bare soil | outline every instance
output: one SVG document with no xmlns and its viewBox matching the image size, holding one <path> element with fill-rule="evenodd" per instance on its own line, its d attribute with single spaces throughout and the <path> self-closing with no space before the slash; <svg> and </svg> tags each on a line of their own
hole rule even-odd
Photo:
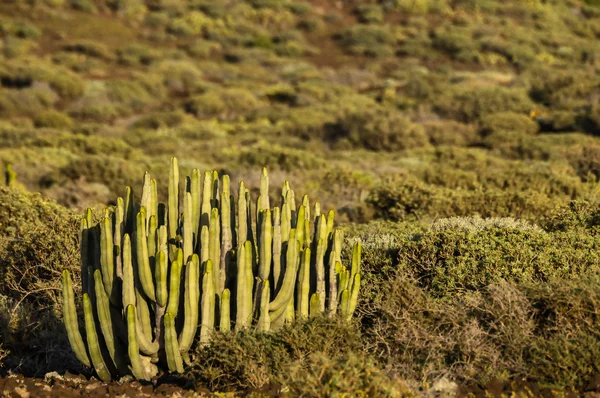
<svg viewBox="0 0 600 398">
<path fill-rule="evenodd" d="M 68 373 L 61 375 L 57 373 L 49 373 L 43 378 L 33 378 L 15 374 L 0 378 L 0 396 L 14 398 L 38 398 L 54 397 L 58 398 L 81 397 L 174 397 L 209 396 L 210 392 L 206 389 L 191 385 L 187 385 L 166 380 L 155 384 L 143 384 L 134 380 L 123 380 L 119 382 L 104 383 L 93 378 L 89 379 L 82 375 L 75 375 Z"/>
</svg>

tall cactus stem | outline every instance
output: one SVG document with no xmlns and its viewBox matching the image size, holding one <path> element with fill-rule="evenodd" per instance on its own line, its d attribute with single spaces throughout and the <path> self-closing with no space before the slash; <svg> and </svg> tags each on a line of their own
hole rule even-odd
<svg viewBox="0 0 600 398">
<path fill-rule="evenodd" d="M 100 225 L 101 231 L 100 245 L 101 247 L 100 251 L 101 255 L 100 259 L 102 272 L 102 276 L 106 293 L 112 300 L 116 297 L 113 291 L 114 267 L 114 255 L 112 223 L 110 217 L 104 217 Z"/>
<path fill-rule="evenodd" d="M 165 349 L 168 367 L 171 372 L 183 373 L 183 362 L 180 350 L 181 348 L 178 342 L 175 326 L 175 316 L 169 312 L 166 312 L 164 316 L 165 340 Z"/>
<path fill-rule="evenodd" d="M 209 230 L 209 258 L 212 262 L 213 266 L 212 272 L 214 281 L 213 280 L 215 292 L 221 292 L 220 263 L 220 220 L 218 208 L 213 208 L 211 211 L 211 218 Z"/>
<path fill-rule="evenodd" d="M 204 274 L 202 280 L 201 318 L 200 335 L 200 344 L 204 345 L 208 343 L 210 336 L 214 329 L 215 295 L 213 275 L 212 276 L 213 268 L 212 262 L 210 259 L 206 262 Z"/>
<path fill-rule="evenodd" d="M 131 364 L 130 369 L 134 377 L 141 380 L 147 380 L 148 378 L 142 365 L 139 348 L 137 340 L 137 331 L 136 318 L 137 318 L 134 305 L 128 305 L 126 308 L 126 315 L 128 338 L 127 337 L 128 345 L 128 356 Z"/>
<path fill-rule="evenodd" d="M 265 280 L 261 282 L 260 297 L 260 306 L 259 317 L 257 325 L 257 331 L 260 331 L 264 332 L 270 330 L 269 302 L 270 293 L 269 280 Z"/>
<path fill-rule="evenodd" d="M 64 322 L 67 332 L 67 336 L 73 351 L 78 360 L 86 366 L 90 367 L 90 361 L 79 328 L 75 303 L 71 276 L 68 270 L 63 270 L 62 275 L 63 311 Z"/>
<path fill-rule="evenodd" d="M 220 324 L 219 328 L 220 332 L 225 333 L 229 332 L 231 327 L 230 324 L 230 289 L 224 289 L 220 297 L 221 301 L 220 306 Z"/>
<path fill-rule="evenodd" d="M 150 266 L 146 235 L 145 226 L 144 208 L 142 207 L 136 218 L 135 240 L 136 250 L 135 249 L 138 269 L 138 276 L 141 283 L 144 294 L 152 301 L 156 301 L 155 297 L 154 286 L 151 269 Z"/>
<path fill-rule="evenodd" d="M 306 248 L 302 253 L 298 275 L 296 290 L 297 297 L 296 298 L 296 311 L 298 318 L 308 318 L 309 314 L 309 305 L 310 283 L 310 268 L 311 252 L 309 248 Z"/>
<path fill-rule="evenodd" d="M 105 382 L 109 382 L 111 378 L 110 372 L 103 358 L 98 338 L 91 301 L 89 296 L 86 292 L 83 297 L 83 305 L 87 342 L 90 353 L 91 361 L 96 372 L 100 379 Z"/>
<path fill-rule="evenodd" d="M 193 342 L 197 329 L 199 316 L 198 307 L 200 293 L 198 284 L 199 276 L 199 259 L 196 253 L 194 254 L 186 266 L 185 285 L 184 308 L 184 322 L 182 331 L 179 340 L 179 350 L 186 353 L 190 348 Z"/>
<path fill-rule="evenodd" d="M 94 272 L 94 282 L 96 298 L 96 308 L 101 331 L 110 357 L 115 365 L 117 365 L 117 361 L 115 347 L 115 339 L 113 333 L 113 326 L 110 307 L 109 299 L 105 291 L 103 284 L 101 272 L 99 269 Z"/>
<path fill-rule="evenodd" d="M 247 286 L 248 282 L 247 275 L 245 245 L 240 245 L 237 251 L 237 262 L 236 266 L 237 270 L 236 281 L 236 318 L 235 329 L 238 330 L 242 329 L 248 326 L 250 310 L 248 306 L 248 291 Z"/>
<path fill-rule="evenodd" d="M 194 232 L 193 231 L 193 201 L 191 192 L 186 192 L 184 198 L 183 226 L 183 260 L 186 264 L 190 259 L 193 253 L 194 248 L 193 241 Z"/>
<path fill-rule="evenodd" d="M 179 206 L 179 172 L 178 163 L 176 158 L 171 158 L 169 178 L 168 199 L 168 238 L 171 243 L 169 253 L 171 258 L 174 258 L 176 246 L 172 243 L 176 240 L 178 232 Z"/>
<path fill-rule="evenodd" d="M 200 227 L 204 226 L 208 227 L 210 223 L 211 211 L 211 203 L 212 187 L 213 183 L 212 178 L 212 172 L 208 171 L 204 172 L 203 188 L 202 197 L 201 212 Z"/>
</svg>

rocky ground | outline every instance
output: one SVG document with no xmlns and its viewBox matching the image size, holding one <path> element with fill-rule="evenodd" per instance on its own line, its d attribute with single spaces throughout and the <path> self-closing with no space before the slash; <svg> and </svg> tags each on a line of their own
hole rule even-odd
<svg viewBox="0 0 600 398">
<path fill-rule="evenodd" d="M 15 398 L 54 397 L 58 398 L 81 397 L 198 397 L 214 395 L 207 389 L 179 379 L 159 380 L 153 383 L 143 383 L 125 378 L 118 382 L 104 383 L 93 378 L 89 379 L 82 375 L 77 375 L 69 373 L 63 375 L 53 372 L 47 374 L 42 378 L 25 377 L 18 374 L 9 375 L 0 379 L 0 393 L 2 397 Z M 493 381 L 484 386 L 470 385 L 459 385 L 447 380 L 437 383 L 427 392 L 416 393 L 417 396 L 434 397 L 542 397 L 546 398 L 571 397 L 600 398 L 600 373 L 587 387 L 584 391 L 560 391 L 549 388 L 542 387 L 536 383 L 522 382 L 511 382 Z M 271 391 L 249 391 L 218 394 L 220 396 L 240 396 L 273 397 L 286 395 L 272 389 Z"/>
</svg>

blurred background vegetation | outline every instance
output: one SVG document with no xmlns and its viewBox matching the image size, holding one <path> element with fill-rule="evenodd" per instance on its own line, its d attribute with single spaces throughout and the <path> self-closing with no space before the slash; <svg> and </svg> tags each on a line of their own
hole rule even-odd
<svg viewBox="0 0 600 398">
<path fill-rule="evenodd" d="M 307 350 L 286 355 L 294 375 L 318 385 L 316 366 L 343 372 L 344 362 L 371 372 L 378 386 L 388 386 L 387 377 L 423 388 L 445 377 L 467 383 L 526 378 L 554 386 L 583 388 L 600 370 L 600 288 L 596 282 L 600 237 L 597 232 L 600 165 L 600 3 L 595 0 L 339 0 L 16 0 L 0 2 L 0 165 L 12 164 L 19 188 L 1 190 L 0 213 L 0 303 L 10 315 L 0 321 L 0 363 L 8 347 L 7 367 L 31 374 L 76 367 L 56 326 L 60 305 L 56 298 L 60 268 L 77 266 L 76 217 L 83 208 L 110 205 L 128 184 L 139 188 L 144 170 L 150 170 L 165 185 L 169 157 L 178 156 L 183 175 L 193 168 L 218 170 L 257 189 L 260 167 L 267 166 L 275 188 L 288 178 L 297 192 L 336 210 L 348 231 L 348 240 L 363 238 L 369 284 L 359 310 L 360 340 L 341 358 L 323 352 L 298 368 L 298 358 L 308 358 Z M 258 380 L 240 373 L 233 388 L 260 388 L 271 382 L 300 387 L 266 362 L 270 377 Z M 218 371 L 193 373 L 207 384 L 219 388 Z M 379 394 L 374 385 L 339 386 Z M 230 356 L 220 362 L 224 369 L 239 363 Z M 215 344 L 243 344 L 233 338 Z M 24 271 L 44 266 L 44 273 Z M 504 217 L 491 222 L 478 217 Z M 266 340 L 263 347 L 279 347 Z M 310 390 L 319 395 L 331 390 Z"/>
</svg>

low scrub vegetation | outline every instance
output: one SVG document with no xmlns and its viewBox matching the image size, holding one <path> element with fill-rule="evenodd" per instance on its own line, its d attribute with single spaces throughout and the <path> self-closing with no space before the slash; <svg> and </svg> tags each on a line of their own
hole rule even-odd
<svg viewBox="0 0 600 398">
<path fill-rule="evenodd" d="M 600 154 L 599 3 L 591 0 L 562 2 L 518 1 L 389 0 L 365 2 L 235 0 L 228 2 L 165 0 L 6 1 L 0 7 L 0 287 L 0 365 L 2 370 L 40 376 L 52 370 L 84 372 L 70 351 L 61 321 L 60 272 L 69 268 L 77 291 L 79 284 L 78 220 L 84 209 L 110 207 L 125 185 L 139 187 L 146 169 L 159 181 L 158 200 L 168 198 L 166 162 L 176 155 L 184 176 L 198 170 L 216 170 L 257 188 L 259 181 L 250 170 L 267 166 L 273 187 L 291 179 L 296 190 L 321 200 L 321 209 L 334 209 L 349 245 L 362 241 L 364 289 L 352 325 L 339 325 L 335 319 L 313 319 L 274 333 L 216 335 L 211 343 L 195 351 L 196 363 L 185 376 L 216 391 L 274 392 L 282 390 L 298 396 L 353 395 L 392 396 L 426 391 L 444 379 L 465 386 L 522 380 L 548 387 L 583 389 L 600 371 L 598 345 L 598 249 Z M 271 201 L 278 201 L 280 190 L 270 190 Z M 344 249 L 341 257 L 347 262 L 352 254 Z"/>
</svg>

